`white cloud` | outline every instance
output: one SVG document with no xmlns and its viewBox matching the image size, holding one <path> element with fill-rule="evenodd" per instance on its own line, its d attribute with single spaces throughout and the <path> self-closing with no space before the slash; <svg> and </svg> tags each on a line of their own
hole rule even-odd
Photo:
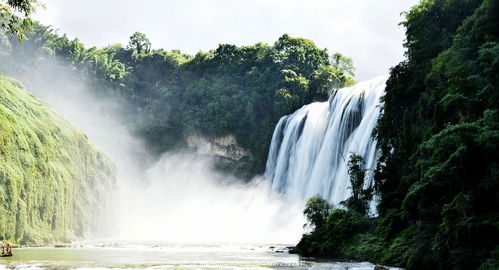
<svg viewBox="0 0 499 270">
<path fill-rule="evenodd" d="M 247 1 L 225 0 L 154 0 L 142 1 L 120 0 L 71 0 L 44 0 L 47 9 L 38 11 L 36 18 L 43 23 L 52 25 L 72 37 L 77 37 L 88 46 L 103 46 L 114 43 L 126 44 L 130 35 L 136 31 L 144 32 L 151 40 L 154 48 L 177 49 L 193 54 L 200 50 L 215 49 L 219 43 L 228 43 L 240 45 L 250 45 L 258 42 L 273 43 L 283 33 L 312 39 L 320 48 L 328 48 L 330 52 L 339 52 L 353 59 L 357 70 L 357 79 L 364 80 L 388 72 L 388 68 L 403 60 L 403 29 L 397 24 L 404 19 L 399 14 L 418 2 L 417 0 L 354 0 L 259 0 Z"/>
</svg>

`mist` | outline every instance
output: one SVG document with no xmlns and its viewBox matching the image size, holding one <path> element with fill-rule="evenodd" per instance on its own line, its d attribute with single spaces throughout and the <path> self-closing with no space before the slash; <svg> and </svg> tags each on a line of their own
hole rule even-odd
<svg viewBox="0 0 499 270">
<path fill-rule="evenodd" d="M 122 237 L 134 240 L 145 240 L 166 239 L 177 242 L 209 242 L 268 243 L 294 243 L 299 240 L 301 228 L 304 222 L 301 218 L 300 205 L 287 203 L 271 195 L 268 183 L 262 179 L 254 179 L 248 184 L 243 184 L 239 181 L 223 175 L 213 170 L 212 162 L 207 158 L 188 153 L 178 154 L 167 153 L 145 172 L 145 177 L 150 183 L 138 192 L 134 189 L 134 185 L 126 185 L 120 193 L 124 196 L 122 202 Z"/>
<path fill-rule="evenodd" d="M 106 154 L 117 167 L 117 185 L 113 193 L 108 196 L 114 200 L 107 220 L 102 220 L 101 228 L 95 232 L 94 237 L 121 240 L 146 240 L 199 243 L 204 242 L 261 243 L 271 243 L 294 244 L 300 239 L 305 221 L 302 215 L 303 202 L 283 201 L 278 195 L 271 194 L 269 183 L 261 177 L 257 177 L 248 183 L 215 170 L 213 157 L 197 154 L 188 150 L 163 153 L 159 158 L 150 154 L 145 145 L 129 128 L 123 113 L 127 111 L 127 104 L 122 100 L 112 100 L 99 94 L 71 71 L 66 68 L 62 61 L 52 61 L 45 66 L 25 72 L 6 74 L 21 80 L 26 86 L 27 90 L 35 95 L 87 135 L 90 142 L 98 149 Z"/>
</svg>

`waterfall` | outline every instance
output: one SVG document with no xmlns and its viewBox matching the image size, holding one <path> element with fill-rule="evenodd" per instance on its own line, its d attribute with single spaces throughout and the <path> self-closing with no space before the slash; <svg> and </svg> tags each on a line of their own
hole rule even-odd
<svg viewBox="0 0 499 270">
<path fill-rule="evenodd" d="M 354 86 L 340 89 L 334 92 L 327 102 L 317 102 L 304 106 L 290 115 L 282 117 L 277 124 L 272 139 L 267 162 L 265 176 L 272 184 L 272 191 L 283 194 L 290 199 L 305 199 L 314 195 L 319 194 L 331 202 L 336 204 L 350 197 L 347 163 L 350 154 L 356 153 L 364 157 L 366 168 L 372 171 L 376 163 L 376 142 L 372 136 L 372 132 L 380 113 L 380 98 L 384 92 L 385 84 L 388 76 L 381 76 L 374 79 L 358 83 Z M 372 172 L 369 176 L 366 185 L 372 185 Z"/>
</svg>

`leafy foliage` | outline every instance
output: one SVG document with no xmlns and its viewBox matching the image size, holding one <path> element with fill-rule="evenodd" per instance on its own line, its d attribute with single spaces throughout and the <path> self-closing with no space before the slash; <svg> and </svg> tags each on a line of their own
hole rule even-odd
<svg viewBox="0 0 499 270">
<path fill-rule="evenodd" d="M 498 92 L 498 72 L 499 6 L 497 1 L 462 1 L 424 1 L 407 13 L 407 20 L 404 24 L 407 30 L 407 60 L 394 67 L 387 85 L 382 116 L 378 123 L 377 135 L 382 151 L 376 181 L 381 200 L 379 207 L 387 243 L 395 246 L 386 252 L 384 259 L 387 263 L 395 263 L 411 269 L 431 268 L 438 269 L 476 269 L 490 257 L 499 244 L 498 211 L 499 203 L 497 192 L 499 187 L 498 160 L 499 143 Z M 396 250 L 397 254 L 388 255 Z"/>
<path fill-rule="evenodd" d="M 363 159 L 363 157 L 354 153 L 350 155 L 348 163 L 348 171 L 351 185 L 350 189 L 352 190 L 352 196 L 343 202 L 341 203 L 349 209 L 357 212 L 362 215 L 367 215 L 369 208 L 369 203 L 372 198 L 372 187 L 365 188 L 366 172 L 365 165 Z"/>
<path fill-rule="evenodd" d="M 336 209 L 328 215 L 325 227 L 317 228 L 309 234 L 304 234 L 302 238 L 296 247 L 296 251 L 303 256 L 310 256 L 328 258 L 341 259 L 348 257 L 352 259 L 363 260 L 368 259 L 363 254 L 352 252 L 347 253 L 353 257 L 347 256 L 345 250 L 351 249 L 352 243 L 358 244 L 357 241 L 363 241 L 360 239 L 354 239 L 352 238 L 358 234 L 367 235 L 366 231 L 369 227 L 368 222 L 370 221 L 362 215 L 354 211 L 341 209 Z"/>
<path fill-rule="evenodd" d="M 499 2 L 492 0 L 425 0 L 405 14 L 407 59 L 392 69 L 383 100 L 382 115 L 378 123 L 376 133 L 381 152 L 375 176 L 375 190 L 380 199 L 378 207 L 379 217 L 374 219 L 363 216 L 354 217 L 356 207 L 332 212 L 324 229 L 304 236 L 297 247 L 298 252 L 304 255 L 367 260 L 414 269 L 496 269 L 498 264 L 499 232 L 499 129 L 499 42 Z M 353 196 L 346 201 L 358 200 L 363 172 L 359 159 L 354 157 L 349 163 Z"/>
<path fill-rule="evenodd" d="M 312 226 L 317 230 L 322 229 L 326 223 L 327 218 L 331 212 L 332 208 L 333 208 L 331 204 L 326 200 L 319 195 L 317 195 L 308 199 L 306 206 L 303 213 L 306 217 L 308 221 L 310 226 Z"/>
<path fill-rule="evenodd" d="M 0 1 L 0 31 L 5 30 L 9 33 L 17 36 L 20 42 L 25 39 L 28 31 L 33 23 L 30 16 L 40 4 L 38 0 L 8 0 L 6 1 Z"/>
<path fill-rule="evenodd" d="M 351 185 L 352 193 L 351 197 L 339 204 L 347 208 L 345 209 L 335 209 L 332 212 L 332 206 L 329 202 L 318 195 L 309 198 L 304 211 L 304 214 L 311 225 L 314 225 L 314 230 L 309 234 L 304 234 L 295 250 L 301 255 L 342 259 L 346 258 L 360 260 L 365 260 L 370 258 L 374 249 L 379 249 L 379 240 L 372 233 L 372 225 L 375 219 L 367 218 L 368 204 L 371 199 L 372 189 L 370 188 L 364 189 L 365 175 L 366 177 L 362 156 L 355 154 L 351 154 L 348 164 L 348 168 Z"/>
<path fill-rule="evenodd" d="M 151 43 L 144 33 L 136 32 L 130 37 L 129 43 L 127 47 L 127 49 L 132 50 L 132 55 L 140 55 L 145 54 L 150 52 L 151 48 Z"/>
<path fill-rule="evenodd" d="M 133 34 L 127 47 L 117 44 L 100 49 L 94 48 L 87 49 L 76 39 L 71 41 L 65 36 L 58 36 L 51 28 L 36 24 L 24 44 L 11 44 L 0 53 L 0 70 L 15 77 L 21 77 L 28 84 L 33 72 L 45 77 L 52 71 L 46 68 L 60 62 L 71 71 L 90 84 L 99 93 L 115 99 L 124 100 L 133 105 L 125 113 L 134 130 L 149 143 L 150 148 L 159 153 L 178 147 L 184 146 L 186 137 L 193 134 L 201 134 L 210 137 L 232 134 L 236 137 L 238 145 L 251 151 L 251 157 L 241 160 L 242 164 L 234 166 L 249 174 L 262 172 L 273 130 L 279 118 L 314 100 L 326 100 L 331 89 L 352 83 L 353 66 L 351 60 L 336 53 L 332 64 L 327 50 L 317 48 L 311 40 L 284 35 L 272 45 L 258 43 L 253 46 L 240 47 L 228 44 L 222 44 L 214 50 L 198 53 L 194 56 L 186 55 L 176 50 L 151 49 L 151 44 L 145 35 L 137 32 Z"/>
<path fill-rule="evenodd" d="M 93 148 L 83 134 L 22 89 L 20 83 L 0 75 L 0 239 L 6 239 L 23 244 L 39 244 L 69 239 L 73 236 L 83 236 L 104 226 L 103 218 L 109 205 L 105 202 L 114 184 L 114 167 L 107 158 Z"/>
</svg>

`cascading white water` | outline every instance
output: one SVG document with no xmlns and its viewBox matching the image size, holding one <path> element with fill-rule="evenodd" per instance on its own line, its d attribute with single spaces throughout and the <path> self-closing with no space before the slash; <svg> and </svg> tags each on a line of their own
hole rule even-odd
<svg viewBox="0 0 499 270">
<path fill-rule="evenodd" d="M 273 135 L 266 167 L 265 177 L 271 181 L 273 191 L 280 193 L 291 199 L 305 199 L 314 195 L 319 194 L 336 205 L 350 196 L 347 163 L 350 154 L 355 153 L 363 156 L 367 169 L 373 169 L 376 162 L 376 142 L 371 134 L 380 114 L 380 98 L 384 92 L 385 84 L 388 76 L 381 76 L 371 80 L 359 83 L 352 87 L 345 88 L 335 91 L 328 101 L 314 103 L 304 106 L 292 114 L 281 118 L 276 127 Z M 369 179 L 365 185 L 371 185 L 373 179 Z"/>
</svg>

